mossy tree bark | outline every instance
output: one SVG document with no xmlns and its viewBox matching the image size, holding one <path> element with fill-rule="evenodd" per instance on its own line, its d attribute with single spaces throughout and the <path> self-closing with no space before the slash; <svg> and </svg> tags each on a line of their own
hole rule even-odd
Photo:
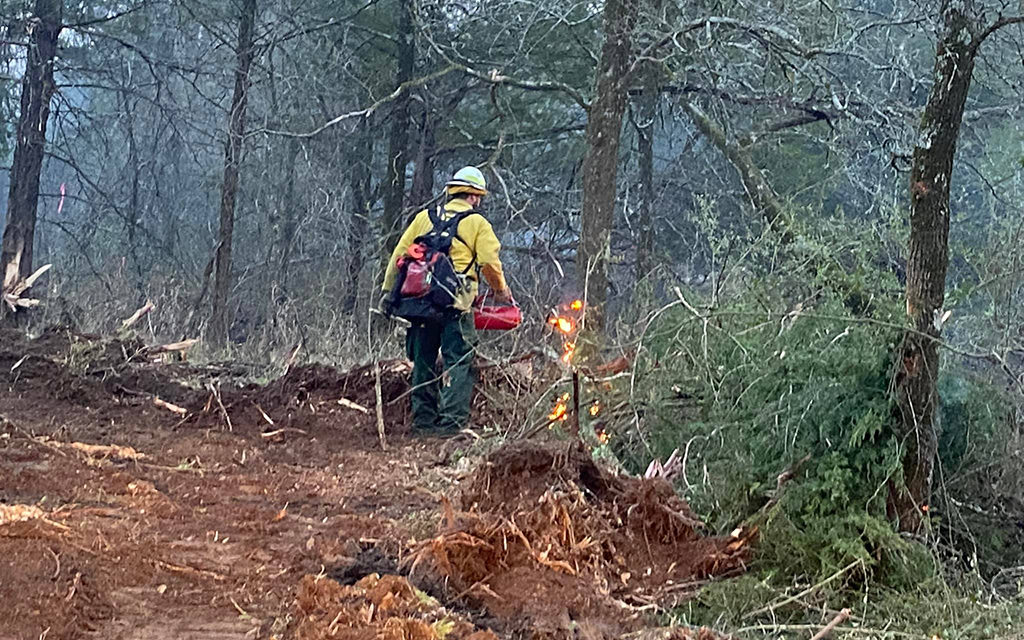
<svg viewBox="0 0 1024 640">
<path fill-rule="evenodd" d="M 211 317 L 208 336 L 211 345 L 218 350 L 226 345 L 230 320 L 228 309 L 228 299 L 232 281 L 232 248 L 235 213 L 244 136 L 249 85 L 249 73 L 254 54 L 253 35 L 256 12 L 256 0 L 244 0 L 239 21 L 239 31 L 236 55 L 235 83 L 229 116 L 228 139 L 225 145 L 225 159 L 219 218 L 219 233 L 216 253 Z"/>
<path fill-rule="evenodd" d="M 898 369 L 895 383 L 897 422 L 905 449 L 903 457 L 903 482 L 891 482 L 888 501 L 889 514 L 904 531 L 919 531 L 931 497 L 931 486 L 940 433 L 938 381 L 940 358 L 938 342 L 945 319 L 944 302 L 946 273 L 949 259 L 950 189 L 955 152 L 978 50 L 984 39 L 1003 26 L 1020 23 L 1024 18 L 1002 18 L 986 27 L 982 8 L 972 0 L 944 0 L 941 9 L 941 27 L 936 50 L 933 83 L 923 114 L 913 155 L 910 183 L 910 235 L 907 255 L 906 308 L 909 325 L 898 351 Z"/>
<path fill-rule="evenodd" d="M 0 262 L 3 268 L 2 289 L 7 290 L 32 273 L 34 239 L 40 182 L 51 99 L 55 91 L 53 63 L 56 56 L 58 36 L 62 28 L 62 2 L 58 0 L 36 0 L 33 18 L 27 23 L 30 33 L 25 72 L 22 80 L 20 106 L 13 162 L 11 169 L 8 203 L 0 253 Z"/>
<path fill-rule="evenodd" d="M 401 218 L 405 199 L 406 173 L 409 162 L 409 137 L 411 92 L 406 90 L 394 102 L 394 109 L 392 113 L 383 196 L 383 218 L 382 223 L 383 239 L 381 263 L 383 267 L 400 235 L 404 222 Z M 399 5 L 398 27 L 396 51 L 397 66 L 394 84 L 399 87 L 411 81 L 415 68 L 415 38 L 412 11 L 412 0 L 400 0 Z"/>
<path fill-rule="evenodd" d="M 583 192 L 581 229 L 577 265 L 580 289 L 585 291 L 588 305 L 588 329 L 600 331 L 608 295 L 611 235 L 614 219 L 619 148 L 623 117 L 626 109 L 633 34 L 638 18 L 640 1 L 636 0 L 607 0 L 604 9 L 605 39 L 597 72 L 595 98 L 590 108 L 586 133 L 586 151 L 582 167 Z"/>
</svg>

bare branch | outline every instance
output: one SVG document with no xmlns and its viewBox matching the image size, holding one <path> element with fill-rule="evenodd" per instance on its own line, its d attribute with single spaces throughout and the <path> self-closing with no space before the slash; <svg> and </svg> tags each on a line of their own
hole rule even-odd
<svg viewBox="0 0 1024 640">
<path fill-rule="evenodd" d="M 548 92 L 562 92 L 568 95 L 584 110 L 589 111 L 590 106 L 579 91 L 564 83 L 551 81 L 541 81 L 537 82 L 518 79 L 499 74 L 496 70 L 492 69 L 489 73 L 484 73 L 465 65 L 456 64 L 461 70 L 468 75 L 489 83 L 512 86 L 526 90 Z"/>
<path fill-rule="evenodd" d="M 975 37 L 971 45 L 972 56 L 985 40 L 997 31 L 1007 26 L 1018 24 L 1024 24 L 1024 15 L 1018 16 L 1000 17 Z"/>
<path fill-rule="evenodd" d="M 312 138 L 332 127 L 351 119 L 367 117 L 371 115 L 382 106 L 400 97 L 411 89 L 422 86 L 433 80 L 447 75 L 460 69 L 455 65 L 450 65 L 438 71 L 400 85 L 389 95 L 377 101 L 365 109 L 349 112 L 336 117 L 324 124 L 309 132 L 293 132 L 270 129 L 264 129 L 252 132 L 250 135 L 260 134 L 275 135 L 287 137 Z"/>
<path fill-rule="evenodd" d="M 118 12 L 105 17 L 64 25 L 67 29 L 77 29 L 90 26 L 112 22 L 124 17 L 132 14 L 148 6 L 148 2 L 142 2 L 139 4 L 128 8 L 123 11 Z"/>
</svg>

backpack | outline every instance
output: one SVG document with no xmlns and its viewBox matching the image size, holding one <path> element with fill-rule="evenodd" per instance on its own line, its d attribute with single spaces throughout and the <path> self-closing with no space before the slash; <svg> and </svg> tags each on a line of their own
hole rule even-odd
<svg viewBox="0 0 1024 640">
<path fill-rule="evenodd" d="M 397 261 L 398 272 L 396 282 L 391 294 L 390 307 L 392 314 L 414 322 L 443 322 L 458 316 L 461 312 L 454 305 L 459 295 L 466 287 L 466 275 L 475 265 L 475 255 L 466 269 L 460 272 L 456 270 L 449 254 L 453 241 L 457 240 L 469 246 L 457 233 L 458 224 L 468 216 L 479 213 L 475 210 L 461 211 L 448 220 L 442 220 L 440 206 L 435 210 L 427 210 L 432 226 L 430 231 L 416 238 L 404 254 Z"/>
</svg>

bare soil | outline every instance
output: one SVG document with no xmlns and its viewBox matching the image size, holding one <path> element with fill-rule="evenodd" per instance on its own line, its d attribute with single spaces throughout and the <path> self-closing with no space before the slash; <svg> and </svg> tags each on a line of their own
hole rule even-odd
<svg viewBox="0 0 1024 640">
<path fill-rule="evenodd" d="M 618 478 L 597 467 L 583 450 L 563 445 L 522 444 L 493 453 L 471 476 L 447 463 L 451 443 L 407 434 L 407 363 L 383 363 L 382 388 L 389 447 L 381 451 L 376 425 L 373 366 L 343 372 L 319 365 L 297 367 L 266 386 L 234 387 L 227 369 L 151 361 L 140 344 L 53 330 L 32 341 L 12 331 L 0 335 L 0 638 L 42 639 L 390 638 L 408 640 L 489 640 L 496 637 L 611 637 L 643 627 L 656 599 L 693 580 L 742 569 L 747 540 L 703 538 L 688 509 L 668 485 Z M 459 533 L 491 546 L 487 554 L 465 554 L 458 567 L 437 565 L 437 558 Z M 519 533 L 507 552 L 497 552 L 495 535 L 508 536 L 510 522 Z M 495 404 L 492 394 L 475 410 L 513 411 Z M 184 416 L 154 404 L 154 398 L 186 409 Z"/>
</svg>

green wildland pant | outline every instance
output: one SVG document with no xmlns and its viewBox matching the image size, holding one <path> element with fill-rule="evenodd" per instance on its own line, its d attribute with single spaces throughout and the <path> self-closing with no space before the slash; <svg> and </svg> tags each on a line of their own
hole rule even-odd
<svg viewBox="0 0 1024 640">
<path fill-rule="evenodd" d="M 476 376 L 473 360 L 477 337 L 472 313 L 465 313 L 449 321 L 438 323 L 416 323 L 408 329 L 406 341 L 407 355 L 413 363 L 411 400 L 413 429 L 420 432 L 453 433 L 463 428 L 469 419 L 471 398 Z M 443 369 L 437 365 L 439 350 L 443 361 Z M 447 374 L 447 384 L 442 384 L 442 373 Z"/>
</svg>

